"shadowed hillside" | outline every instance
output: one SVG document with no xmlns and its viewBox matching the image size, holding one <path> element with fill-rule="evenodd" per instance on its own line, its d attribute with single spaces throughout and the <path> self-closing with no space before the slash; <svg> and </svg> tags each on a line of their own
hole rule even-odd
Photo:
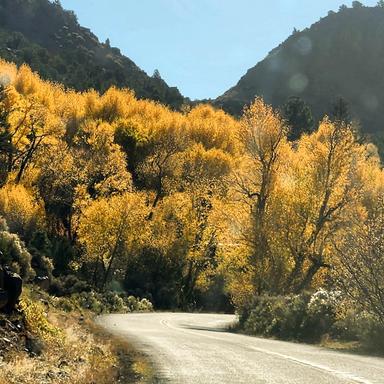
<svg viewBox="0 0 384 384">
<path fill-rule="evenodd" d="M 364 7 L 356 1 L 353 8 L 341 7 L 339 13 L 331 12 L 309 28 L 300 32 L 296 31 L 282 44 L 270 52 L 266 58 L 248 71 L 237 84 L 216 100 L 216 104 L 233 114 L 239 115 L 245 105 L 250 103 L 256 95 L 264 97 L 265 101 L 278 108 L 286 103 L 290 96 L 299 96 L 310 105 L 316 120 L 330 112 L 335 101 L 341 97 L 347 101 L 352 117 L 359 120 L 365 133 L 374 133 L 376 137 L 381 133 L 384 122 L 382 107 L 384 100 L 384 78 L 382 74 L 384 63 L 384 8 L 380 6 L 374 7 Z"/>
</svg>

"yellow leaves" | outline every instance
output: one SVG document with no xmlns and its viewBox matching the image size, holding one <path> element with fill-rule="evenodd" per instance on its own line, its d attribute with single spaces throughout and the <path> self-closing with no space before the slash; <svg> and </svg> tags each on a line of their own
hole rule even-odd
<svg viewBox="0 0 384 384">
<path fill-rule="evenodd" d="M 179 193 L 175 193 L 170 196 L 164 198 L 157 208 L 153 219 L 152 228 L 152 241 L 160 247 L 164 249 L 171 248 L 173 243 L 175 243 L 178 239 L 184 242 L 186 233 L 185 231 L 192 218 L 192 214 L 191 210 L 192 206 L 190 198 L 187 194 Z"/>
<path fill-rule="evenodd" d="M 318 131 L 309 136 L 303 137 L 299 144 L 295 169 L 301 174 L 299 178 L 305 182 L 307 191 L 311 191 L 312 197 L 316 197 L 318 201 L 317 208 L 322 202 L 322 198 L 326 192 L 329 195 L 327 203 L 333 206 L 339 203 L 342 199 L 346 198 L 346 194 L 353 193 L 353 184 L 357 182 L 354 177 L 359 163 L 364 162 L 362 148 L 356 143 L 351 129 L 347 126 L 340 125 L 332 123 L 326 119 L 320 125 Z"/>
<path fill-rule="evenodd" d="M 7 111 L 11 112 L 16 109 L 21 101 L 21 98 L 19 94 L 12 85 L 8 85 L 5 89 L 2 100 L 2 108 Z"/>
<path fill-rule="evenodd" d="M 17 75 L 17 68 L 15 64 L 6 62 L 6 61 L 0 59 L 0 84 L 3 86 L 8 86 L 13 83 Z"/>
<path fill-rule="evenodd" d="M 24 234 L 30 230 L 36 229 L 37 225 L 43 225 L 43 220 L 44 218 L 42 206 L 36 201 L 32 193 L 27 190 L 23 185 L 7 185 L 0 189 L 0 216 L 4 216 L 11 231 L 20 234 Z"/>
<path fill-rule="evenodd" d="M 207 185 L 215 183 L 229 175 L 233 160 L 229 154 L 220 149 L 214 148 L 207 150 L 200 144 L 195 144 L 186 151 L 180 154 L 177 164 L 178 165 L 177 176 L 181 185 L 189 186 L 198 185 Z"/>
<path fill-rule="evenodd" d="M 163 250 L 164 255 L 173 260 L 173 262 L 181 266 L 183 274 L 187 278 L 191 274 L 195 277 L 195 281 L 201 289 L 206 289 L 215 268 L 215 260 L 216 234 L 217 223 L 214 220 L 214 215 L 210 216 L 215 209 L 215 203 L 202 191 L 193 190 L 193 192 L 183 193 L 175 193 L 163 199 L 156 209 L 152 224 L 152 231 L 151 244 L 157 248 Z"/>
<path fill-rule="evenodd" d="M 119 145 L 114 143 L 114 129 L 110 124 L 103 122 L 90 120 L 84 123 L 80 128 L 77 135 L 74 139 L 74 143 L 78 146 L 74 154 L 78 164 L 81 168 L 81 173 L 83 176 L 83 181 L 91 186 L 95 193 L 100 196 L 130 190 L 131 188 L 131 177 L 126 168 L 126 161 L 125 156 Z"/>
<path fill-rule="evenodd" d="M 84 93 L 78 93 L 70 90 L 66 91 L 60 86 L 43 81 L 26 66 L 16 68 L 0 61 L 0 72 L 13 73 L 11 85 L 7 91 L 8 95 L 5 101 L 11 113 L 9 118 L 14 141 L 20 154 L 25 153 L 24 160 L 32 164 L 39 163 L 38 158 L 44 152 L 37 148 L 31 138 L 38 138 L 37 142 L 47 146 L 60 146 L 62 139 L 76 148 L 74 155 L 82 163 L 80 175 L 99 173 L 109 179 L 112 186 L 104 188 L 104 182 L 97 180 L 97 188 L 109 191 L 127 189 L 129 185 L 123 186 L 123 179 L 131 180 L 125 169 L 126 159 L 120 148 L 114 145 L 115 132 L 126 126 L 133 127 L 132 139 L 124 149 L 128 157 L 132 156 L 134 159 L 128 168 L 148 179 L 148 186 L 153 187 L 155 178 L 164 173 L 162 191 L 168 188 L 173 172 L 172 167 L 184 164 L 184 173 L 194 161 L 194 173 L 197 177 L 203 173 L 210 179 L 216 179 L 221 172 L 227 173 L 231 160 L 227 154 L 236 155 L 239 145 L 237 139 L 239 124 L 230 116 L 209 106 L 199 106 L 184 114 L 171 111 L 166 107 L 151 101 L 135 99 L 133 92 L 129 90 L 119 90 L 113 87 L 102 95 L 92 90 Z M 206 153 L 200 149 L 194 156 L 195 149 L 187 150 L 196 143 L 202 145 Z M 137 152 L 131 154 L 137 142 L 140 142 Z M 33 148 L 33 158 L 26 153 Z M 111 173 L 116 180 L 112 182 Z M 103 166 L 103 156 L 106 160 Z M 14 169 L 18 166 L 15 162 Z M 185 161 L 183 157 L 185 149 Z"/>
<path fill-rule="evenodd" d="M 26 325 L 29 331 L 35 335 L 41 337 L 45 341 L 51 344 L 51 348 L 55 345 L 62 344 L 64 341 L 64 334 L 62 330 L 49 322 L 46 316 L 45 309 L 43 305 L 39 301 L 34 301 L 29 298 L 24 294 L 21 300 L 20 305 L 22 311 L 24 315 Z"/>
<path fill-rule="evenodd" d="M 259 98 L 246 110 L 241 121 L 242 130 L 239 136 L 244 146 L 244 155 L 236 158 L 236 166 L 233 175 L 233 188 L 230 195 L 237 203 L 233 210 L 227 205 L 230 218 L 221 240 L 219 250 L 229 286 L 235 300 L 241 302 L 249 291 L 238 286 L 237 281 L 248 287 L 246 280 L 256 290 L 274 283 L 272 289 L 298 290 L 310 286 L 311 282 L 315 285 L 321 284 L 328 272 L 328 266 L 334 262 L 335 254 L 334 245 L 344 237 L 346 228 L 353 228 L 357 222 L 366 220 L 366 208 L 376 205 L 369 192 L 376 194 L 383 186 L 383 175 L 374 152 L 357 143 L 352 130 L 349 126 L 331 123 L 327 118 L 321 122 L 318 130 L 310 135 L 305 135 L 293 146 L 286 142 L 284 125 L 279 116 Z"/>
<path fill-rule="evenodd" d="M 125 117 L 127 114 L 127 105 L 135 100 L 133 92 L 126 90 L 117 90 L 114 86 L 104 93 L 99 99 L 98 107 L 95 112 L 94 117 L 111 123 L 117 119 Z"/>
<path fill-rule="evenodd" d="M 239 124 L 231 117 L 221 110 L 217 110 L 208 105 L 199 105 L 192 109 L 187 115 L 188 132 L 192 141 L 201 144 L 206 150 L 216 148 L 234 155 L 238 149 L 238 144 L 236 139 L 239 129 Z"/>
<path fill-rule="evenodd" d="M 99 259 L 107 261 L 112 257 L 113 251 L 117 243 L 120 242 L 122 249 L 120 257 L 129 256 L 129 252 L 132 252 L 134 246 L 138 246 L 144 239 L 146 235 L 146 217 L 148 214 L 148 209 L 143 195 L 138 193 L 127 193 L 109 198 L 103 198 L 92 202 L 80 212 L 78 233 L 80 243 L 84 245 L 86 249 L 87 260 L 92 260 Z"/>
<path fill-rule="evenodd" d="M 75 142 L 76 144 L 89 146 L 93 148 L 97 151 L 104 149 L 108 149 L 114 140 L 114 128 L 109 124 L 104 122 L 89 120 L 84 123 L 78 133 Z"/>
<path fill-rule="evenodd" d="M 325 273 L 322 268 L 326 264 L 332 263 L 332 256 L 335 252 L 334 245 L 342 235 L 345 228 L 354 225 L 355 220 L 364 219 L 364 211 L 361 199 L 361 192 L 362 184 L 359 175 L 359 167 L 368 165 L 365 157 L 363 148 L 356 142 L 350 127 L 344 125 L 331 123 L 327 118 L 320 123 L 319 130 L 308 136 L 304 135 L 299 141 L 297 149 L 292 151 L 290 156 L 286 157 L 286 164 L 283 172 L 278 174 L 276 194 L 273 198 L 274 209 L 277 214 L 274 218 L 279 229 L 281 247 L 288 246 L 290 258 L 289 265 L 290 269 L 299 268 L 304 275 L 314 265 L 321 265 L 313 280 L 317 285 Z M 296 272 L 295 279 L 299 278 Z"/>
<path fill-rule="evenodd" d="M 102 95 L 94 91 L 79 93 L 43 81 L 26 66 L 19 68 L 0 61 L 0 77 L 8 81 L 1 105 L 10 126 L 3 124 L 1 134 L 11 134 L 12 150 L 4 151 L 1 158 L 10 163 L 1 170 L 18 177 L 28 164 L 29 179 L 22 178 L 25 186 L 37 185 L 45 202 L 45 207 L 59 233 L 65 233 L 72 239 L 78 238 L 86 253 L 85 262 L 103 264 L 94 270 L 108 275 L 105 267 L 114 259 L 121 273 L 125 261 L 141 247 L 152 247 L 178 267 L 182 279 L 205 286 L 220 257 L 220 272 L 225 274 L 228 286 L 236 303 L 243 303 L 257 290 L 271 288 L 292 291 L 300 287 L 300 282 L 316 263 L 323 266 L 309 279 L 320 285 L 324 277 L 324 265 L 334 257 L 334 247 L 344 236 L 345 228 L 366 217 L 377 205 L 378 195 L 384 192 L 384 179 L 375 148 L 357 144 L 351 127 L 324 119 L 315 133 L 302 136 L 294 145 L 287 141 L 285 124 L 280 115 L 258 97 L 239 121 L 207 104 L 185 109 L 183 113 L 175 112 L 155 102 L 136 99 L 131 91 L 112 88 Z M 0 212 L 20 227 L 24 227 L 40 209 L 28 189 L 8 185 L 0 194 Z M 145 194 L 134 192 L 134 182 Z"/>
<path fill-rule="evenodd" d="M 262 225 L 264 215 L 268 208 L 268 201 L 272 193 L 276 187 L 276 178 L 282 167 L 285 159 L 283 155 L 290 153 L 290 148 L 286 141 L 286 128 L 281 118 L 270 106 L 266 105 L 262 99 L 257 98 L 251 106 L 246 109 L 240 123 L 242 128 L 238 135 L 243 147 L 243 151 L 242 156 L 237 158 L 237 163 L 232 176 L 233 182 L 233 189 L 235 198 L 240 199 L 249 205 L 251 209 L 255 214 L 254 221 Z"/>
<path fill-rule="evenodd" d="M 37 92 L 39 88 L 41 80 L 36 73 L 33 73 L 31 69 L 26 65 L 22 65 L 19 69 L 15 78 L 14 83 L 15 89 L 21 94 L 25 96 L 33 94 Z"/>
<path fill-rule="evenodd" d="M 136 145 L 142 145 L 148 141 L 148 132 L 147 127 L 137 116 L 130 118 L 126 118 L 117 120 L 114 124 L 115 130 L 115 137 L 118 137 L 120 142 L 123 147 L 127 139 L 134 140 Z"/>
<path fill-rule="evenodd" d="M 280 116 L 274 111 L 272 107 L 264 103 L 264 101 L 260 98 L 256 98 L 253 104 L 244 110 L 243 116 L 241 120 L 241 130 L 239 134 L 240 139 L 248 154 L 253 158 L 262 161 L 268 162 L 277 150 L 280 145 L 286 138 L 287 129 L 284 125 L 284 123 Z"/>
<path fill-rule="evenodd" d="M 17 170 L 16 183 L 20 181 L 27 168 L 35 159 L 42 146 L 55 145 L 60 137 L 64 134 L 64 126 L 59 118 L 33 99 L 28 100 L 21 100 L 8 115 L 8 125 L 7 129 L 9 140 L 8 155 L 9 171 Z"/>
</svg>

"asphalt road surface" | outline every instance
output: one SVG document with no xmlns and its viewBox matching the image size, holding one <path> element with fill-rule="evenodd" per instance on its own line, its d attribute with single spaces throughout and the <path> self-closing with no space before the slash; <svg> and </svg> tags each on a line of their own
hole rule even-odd
<svg viewBox="0 0 384 384">
<path fill-rule="evenodd" d="M 147 354 L 158 371 L 161 382 L 183 384 L 208 384 L 212 383 L 227 384 L 245 383 L 250 384 L 356 384 L 384 384 L 384 359 L 337 352 L 313 346 L 257 338 L 225 332 L 225 327 L 236 320 L 235 316 L 227 315 L 170 313 L 152 313 L 147 314 L 110 315 L 99 318 L 99 323 L 111 332 L 127 338 L 140 350 Z"/>
</svg>

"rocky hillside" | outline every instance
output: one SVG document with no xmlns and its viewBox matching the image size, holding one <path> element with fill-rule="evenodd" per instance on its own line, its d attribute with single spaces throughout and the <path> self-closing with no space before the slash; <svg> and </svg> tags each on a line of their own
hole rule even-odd
<svg viewBox="0 0 384 384">
<path fill-rule="evenodd" d="M 91 88 L 103 92 L 112 85 L 133 89 L 139 98 L 147 98 L 162 102 L 174 108 L 178 108 L 183 104 L 184 99 L 177 88 L 168 86 L 159 76 L 149 76 L 131 60 L 123 55 L 118 48 L 111 47 L 108 41 L 102 44 L 90 30 L 79 25 L 76 16 L 73 12 L 63 10 L 59 1 L 51 2 L 47 0 L 0 0 L 0 58 L 20 64 L 26 63 L 44 78 L 62 83 L 77 90 L 83 90 Z"/>
<path fill-rule="evenodd" d="M 384 8 L 379 5 L 375 7 L 364 7 L 360 2 L 354 2 L 353 8 L 341 7 L 338 13 L 332 12 L 309 28 L 300 32 L 296 31 L 282 44 L 270 52 L 266 58 L 248 71 L 236 85 L 215 101 L 217 105 L 222 106 L 225 110 L 237 115 L 255 96 L 260 95 L 269 103 L 276 107 L 280 107 L 285 104 L 290 96 L 298 96 L 310 105 L 316 120 L 330 112 L 335 101 L 341 97 L 349 104 L 350 114 L 361 122 L 363 131 L 367 133 L 373 133 L 377 139 L 384 127 L 384 115 L 382 111 L 384 100 L 384 78 L 383 74 L 384 62 Z"/>
</svg>

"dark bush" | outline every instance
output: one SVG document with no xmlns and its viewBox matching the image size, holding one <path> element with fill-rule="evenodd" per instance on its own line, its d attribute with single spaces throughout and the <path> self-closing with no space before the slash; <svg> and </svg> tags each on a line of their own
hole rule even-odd
<svg viewBox="0 0 384 384">
<path fill-rule="evenodd" d="M 371 352 L 375 352 L 384 353 L 384 325 L 382 321 L 381 322 L 376 318 L 369 314 L 365 312 L 356 315 L 355 326 L 355 330 L 360 341 L 365 349 Z"/>
<path fill-rule="evenodd" d="M 36 275 L 41 277 L 46 276 L 51 280 L 52 278 L 53 264 L 50 258 L 51 252 L 51 244 L 46 233 L 43 231 L 37 231 L 32 235 L 32 239 L 29 243 L 28 248 L 32 256 L 31 264 L 36 273 Z"/>
<path fill-rule="evenodd" d="M 73 275 L 66 275 L 68 276 L 63 276 L 56 278 L 54 278 L 49 289 L 49 293 L 56 296 L 61 297 L 69 296 L 76 293 L 89 292 L 91 291 L 91 287 L 85 282 L 81 280 L 77 277 Z"/>
<path fill-rule="evenodd" d="M 143 247 L 137 257 L 131 259 L 127 264 L 126 273 L 124 283 L 124 287 L 126 291 L 135 296 L 150 298 L 156 308 L 163 309 L 176 308 L 180 301 L 179 297 L 180 291 L 178 284 L 180 280 L 180 267 L 175 261 L 168 257 L 160 250 L 153 247 Z"/>
</svg>

